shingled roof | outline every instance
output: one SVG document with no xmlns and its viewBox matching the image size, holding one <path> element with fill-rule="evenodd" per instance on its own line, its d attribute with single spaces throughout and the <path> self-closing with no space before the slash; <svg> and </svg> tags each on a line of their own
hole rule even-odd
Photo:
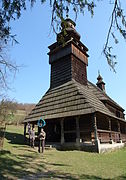
<svg viewBox="0 0 126 180">
<path fill-rule="evenodd" d="M 31 112 L 25 119 L 24 122 L 36 121 L 42 117 L 44 119 L 50 119 L 66 117 L 71 116 L 75 116 L 84 114 L 88 114 L 96 112 L 100 112 L 107 115 L 111 117 L 118 118 L 111 112 L 110 112 L 108 108 L 103 104 L 101 100 L 107 100 L 110 98 L 99 90 L 96 86 L 89 82 L 87 86 L 83 85 L 82 85 L 74 80 L 71 80 L 64 84 L 55 88 L 51 89 L 49 89 L 39 102 Z"/>
<path fill-rule="evenodd" d="M 88 85 L 89 87 L 98 98 L 99 100 L 104 101 L 110 102 L 112 105 L 121 110 L 124 111 L 124 109 L 112 99 L 103 91 L 95 85 L 89 81 L 88 80 Z"/>
</svg>

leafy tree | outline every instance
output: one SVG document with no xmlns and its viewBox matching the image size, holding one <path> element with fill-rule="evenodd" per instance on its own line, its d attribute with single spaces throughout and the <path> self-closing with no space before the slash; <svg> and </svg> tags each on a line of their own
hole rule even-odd
<svg viewBox="0 0 126 180">
<path fill-rule="evenodd" d="M 7 122 L 12 120 L 14 116 L 14 114 L 16 111 L 16 103 L 12 101 L 8 100 L 4 99 L 6 100 L 3 99 L 0 103 L 0 122 L 6 122 L 7 124 Z"/>
<path fill-rule="evenodd" d="M 116 57 L 116 55 L 112 53 L 112 48 L 110 40 L 113 38 L 116 45 L 119 42 L 115 33 L 116 32 L 120 33 L 125 40 L 126 38 L 126 20 L 124 12 L 124 7 L 125 3 L 121 0 L 109 0 L 105 2 L 112 5 L 112 7 L 110 24 L 105 44 L 103 50 L 103 52 L 111 68 L 115 71 Z M 60 29 L 60 25 L 59 24 L 64 21 L 65 18 L 69 16 L 71 11 L 74 11 L 76 19 L 79 13 L 81 13 L 84 15 L 86 10 L 88 10 L 92 17 L 94 15 L 94 11 L 100 0 L 50 0 L 50 7 L 52 10 L 52 19 L 51 24 L 55 32 Z M 33 8 L 35 1 L 37 0 L 2 0 L 0 6 L 1 4 L 0 15 L 0 38 L 4 40 L 5 43 L 7 43 L 9 39 L 13 39 L 15 42 L 15 36 L 11 34 L 10 20 L 15 20 L 21 17 L 22 10 L 26 10 L 28 3 L 29 2 Z M 48 0 L 40 0 L 41 4 L 45 3 Z"/>
</svg>

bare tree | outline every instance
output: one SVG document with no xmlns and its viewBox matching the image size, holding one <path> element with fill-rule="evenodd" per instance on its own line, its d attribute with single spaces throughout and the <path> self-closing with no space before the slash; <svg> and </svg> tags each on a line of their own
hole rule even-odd
<svg viewBox="0 0 126 180">
<path fill-rule="evenodd" d="M 10 60 L 7 55 L 8 54 L 7 49 L 7 44 L 4 44 L 6 43 L 2 40 L 0 40 L 0 97 L 2 96 L 3 98 L 3 95 L 8 88 L 10 88 L 9 84 L 12 78 L 13 79 L 15 76 L 15 74 L 18 68 L 18 67 L 14 62 L 10 61 Z"/>
</svg>

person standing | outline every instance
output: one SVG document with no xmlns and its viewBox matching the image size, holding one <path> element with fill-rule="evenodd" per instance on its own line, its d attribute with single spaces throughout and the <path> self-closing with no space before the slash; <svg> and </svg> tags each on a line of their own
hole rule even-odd
<svg viewBox="0 0 126 180">
<path fill-rule="evenodd" d="M 30 146 L 34 148 L 35 135 L 35 128 L 32 128 L 31 132 L 30 130 Z"/>
<path fill-rule="evenodd" d="M 41 130 L 41 131 L 39 135 L 38 136 L 39 142 L 38 147 L 38 151 L 40 154 L 40 150 L 42 146 L 42 153 L 44 153 L 45 142 L 46 134 L 44 130 L 43 129 L 42 127 Z"/>
<path fill-rule="evenodd" d="M 29 143 L 30 145 L 30 140 L 31 128 L 31 124 L 28 122 L 27 126 L 28 124 L 28 131 L 29 139 Z"/>
</svg>

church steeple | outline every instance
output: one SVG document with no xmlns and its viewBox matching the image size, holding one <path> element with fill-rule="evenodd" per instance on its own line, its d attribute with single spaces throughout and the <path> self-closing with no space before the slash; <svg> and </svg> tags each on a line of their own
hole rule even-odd
<svg viewBox="0 0 126 180">
<path fill-rule="evenodd" d="M 98 80 L 96 84 L 97 86 L 98 87 L 103 91 L 105 92 L 105 84 L 101 75 L 100 76 L 100 72 L 97 78 L 97 80 Z"/>
<path fill-rule="evenodd" d="M 49 62 L 51 65 L 51 82 L 50 87 L 53 88 L 69 81 L 73 79 L 80 83 L 84 85 L 87 85 L 87 74 L 88 56 L 87 51 L 88 51 L 87 47 L 80 41 L 80 36 L 78 32 L 75 29 L 76 24 L 70 19 L 67 19 L 61 24 L 62 28 L 61 32 L 57 35 L 57 42 L 56 42 L 50 46 L 49 45 L 50 52 L 48 53 L 49 55 Z"/>
<path fill-rule="evenodd" d="M 76 23 L 70 19 L 66 19 L 65 21 L 61 23 L 62 30 L 61 31 L 58 35 L 57 37 L 57 41 L 61 41 L 61 39 L 62 37 L 64 42 L 64 40 L 67 41 L 73 39 L 79 41 L 81 36 L 80 35 L 76 30 L 75 27 L 76 27 Z"/>
</svg>

